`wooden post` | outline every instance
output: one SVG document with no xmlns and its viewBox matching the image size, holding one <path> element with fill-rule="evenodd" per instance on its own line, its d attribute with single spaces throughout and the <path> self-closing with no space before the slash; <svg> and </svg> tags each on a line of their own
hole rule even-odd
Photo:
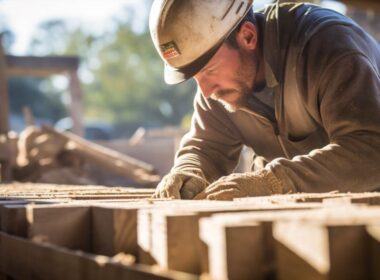
<svg viewBox="0 0 380 280">
<path fill-rule="evenodd" d="M 263 267 L 265 267 L 264 258 L 265 252 L 269 250 L 264 243 L 264 227 L 257 222 L 253 221 L 239 221 L 239 214 L 236 214 L 237 220 L 224 222 L 223 219 L 206 218 L 200 219 L 200 232 L 201 238 L 207 243 L 209 254 L 209 273 L 212 279 L 218 279 L 222 280 L 233 279 L 264 279 Z M 219 214 L 218 217 L 223 217 L 223 214 Z"/>
<path fill-rule="evenodd" d="M 84 137 L 84 130 L 82 122 L 82 113 L 83 109 L 82 94 L 80 86 L 80 82 L 77 73 L 77 71 L 71 70 L 69 73 L 69 86 L 71 97 L 70 113 L 73 123 L 73 125 L 72 132 L 80 136 Z"/>
<path fill-rule="evenodd" d="M 47 242 L 68 248 L 90 252 L 92 251 L 91 228 L 91 207 L 84 205 L 40 205 L 36 206 L 30 205 L 26 205 L 26 214 L 28 230 L 27 234 L 29 239 L 33 239 L 38 242 L 39 241 Z"/>
<path fill-rule="evenodd" d="M 146 202 L 143 201 L 139 202 L 131 202 L 122 206 L 124 207 L 114 205 L 110 206 L 102 206 L 92 207 L 92 237 L 93 253 L 112 256 L 120 252 L 133 255 L 137 257 L 138 253 L 137 234 L 137 210 L 150 205 Z"/>
<path fill-rule="evenodd" d="M 380 259 L 380 224 L 375 224 L 377 225 L 367 226 L 366 230 L 370 238 L 370 244 L 371 250 L 370 248 L 371 260 L 371 270 L 372 278 L 370 279 L 380 279 L 380 265 L 379 267 Z"/>
<path fill-rule="evenodd" d="M 276 241 L 276 251 L 278 259 L 278 279 L 354 279 L 376 279 L 371 277 L 371 258 L 370 239 L 365 226 L 377 224 L 380 211 L 379 207 L 369 207 L 363 208 L 351 206 L 353 207 L 327 208 L 311 212 L 307 215 L 304 215 L 288 221 L 284 220 L 275 222 L 273 229 L 273 235 Z"/>
<path fill-rule="evenodd" d="M 71 96 L 70 113 L 73 123 L 73 132 L 82 137 L 84 134 L 82 122 L 82 112 L 83 108 L 82 99 L 82 94 L 80 86 L 80 82 L 77 73 L 80 58 L 72 56 L 66 56 L 64 57 L 54 56 L 43 57 L 27 56 L 22 57 L 6 55 L 4 60 L 7 70 L 8 76 L 40 76 L 44 77 L 56 74 L 67 74 L 69 81 L 69 88 Z"/>
<path fill-rule="evenodd" d="M 1 37 L 0 38 L 0 182 L 10 181 L 12 178 L 11 172 L 10 157 L 11 157 L 9 143 L 8 139 L 9 125 L 9 102 L 7 84 L 7 74 L 5 57 L 3 49 Z"/>
<path fill-rule="evenodd" d="M 269 205 L 261 207 L 250 203 L 219 202 L 201 201 L 191 201 L 184 203 L 180 200 L 181 204 L 171 201 L 171 205 L 167 204 L 163 207 L 158 206 L 147 209 L 138 212 L 138 241 L 140 248 L 140 261 L 149 264 L 156 263 L 164 268 L 187 272 L 187 273 L 198 274 L 209 272 L 207 248 L 200 238 L 198 232 L 198 223 L 200 218 L 207 217 L 217 213 L 232 212 L 275 210 L 279 210 L 306 209 L 316 207 L 316 204 L 309 204 Z"/>
<path fill-rule="evenodd" d="M 98 280 L 105 279 L 112 280 L 125 279 L 148 280 L 168 280 L 172 279 L 195 280 L 199 278 L 195 276 L 179 272 L 169 271 L 159 271 L 151 267 L 142 265 L 124 264 L 117 261 L 117 259 L 104 256 L 85 253 L 72 250 L 55 245 L 42 242 L 35 242 L 25 239 L 16 237 L 0 232 L 0 272 L 14 279 L 54 279 L 61 280 L 65 279 L 82 280 Z"/>
</svg>

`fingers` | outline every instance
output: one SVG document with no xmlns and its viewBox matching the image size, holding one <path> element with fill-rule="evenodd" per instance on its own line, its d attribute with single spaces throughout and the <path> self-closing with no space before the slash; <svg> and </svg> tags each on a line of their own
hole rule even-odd
<svg viewBox="0 0 380 280">
<path fill-rule="evenodd" d="M 195 200 L 199 200 L 206 199 L 207 197 L 206 190 L 203 191 L 196 195 L 193 199 Z"/>
<path fill-rule="evenodd" d="M 206 193 L 206 191 L 204 191 L 196 196 L 194 199 L 199 200 L 203 199 L 212 200 L 232 200 L 235 198 L 244 196 L 244 195 L 239 189 L 233 188 L 227 188 L 229 189 L 225 189 L 218 191 Z"/>
<path fill-rule="evenodd" d="M 229 189 L 227 189 L 217 192 L 208 195 L 207 199 L 210 200 L 223 200 L 228 201 L 233 200 L 233 199 L 238 197 L 242 197 L 243 195 L 240 190 L 233 188 Z"/>
<path fill-rule="evenodd" d="M 241 197 L 245 195 L 241 192 L 241 191 L 236 183 L 234 182 L 229 181 L 225 182 L 218 181 L 212 184 L 203 191 L 196 196 L 195 195 L 194 199 L 199 200 L 203 199 L 216 200 L 231 200 L 235 197 Z"/>
<path fill-rule="evenodd" d="M 156 198 L 167 198 L 180 199 L 180 195 L 179 191 L 181 187 L 182 183 L 182 181 L 180 177 L 171 175 L 166 175 L 158 185 L 156 189 L 155 194 L 151 197 Z"/>
<path fill-rule="evenodd" d="M 193 199 L 196 195 L 202 191 L 208 186 L 208 182 L 202 179 L 198 178 L 189 178 L 191 179 L 184 180 L 182 187 L 180 190 L 180 194 L 182 199 Z"/>
</svg>

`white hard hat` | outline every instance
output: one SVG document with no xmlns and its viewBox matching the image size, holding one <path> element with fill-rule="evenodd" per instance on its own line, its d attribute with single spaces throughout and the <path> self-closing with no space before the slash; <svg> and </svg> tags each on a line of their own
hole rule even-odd
<svg viewBox="0 0 380 280">
<path fill-rule="evenodd" d="M 149 22 L 150 30 L 153 42 L 158 52 L 165 63 L 165 82 L 169 84 L 176 84 L 188 79 L 195 75 L 199 70 L 203 68 L 215 53 L 223 42 L 240 22 L 248 12 L 252 6 L 253 0 L 154 0 L 151 10 Z"/>
</svg>

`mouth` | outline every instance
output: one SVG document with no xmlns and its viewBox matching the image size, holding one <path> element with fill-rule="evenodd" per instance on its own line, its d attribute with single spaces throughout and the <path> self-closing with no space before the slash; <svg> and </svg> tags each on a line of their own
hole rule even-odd
<svg viewBox="0 0 380 280">
<path fill-rule="evenodd" d="M 239 91 L 235 90 L 221 90 L 212 94 L 211 98 L 217 101 L 223 105 L 229 112 L 234 112 L 239 108 L 238 104 L 241 97 L 241 93 Z"/>
<path fill-rule="evenodd" d="M 212 98 L 218 101 L 222 101 L 224 103 L 234 104 L 239 98 L 240 96 L 240 92 L 237 91 L 232 89 L 227 89 L 229 90 L 220 90 L 212 94 Z"/>
</svg>

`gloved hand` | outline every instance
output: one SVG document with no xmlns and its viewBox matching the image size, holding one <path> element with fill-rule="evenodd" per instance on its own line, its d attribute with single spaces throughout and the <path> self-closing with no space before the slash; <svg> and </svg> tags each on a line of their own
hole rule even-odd
<svg viewBox="0 0 380 280">
<path fill-rule="evenodd" d="M 210 183 L 204 178 L 203 174 L 196 174 L 192 172 L 184 171 L 172 171 L 164 177 L 158 185 L 154 194 L 152 198 L 158 198 L 191 199 L 195 197 L 199 193 L 205 189 Z"/>
<path fill-rule="evenodd" d="M 222 177 L 210 185 L 203 191 L 197 195 L 194 199 L 224 200 L 232 200 L 233 198 L 253 196 L 265 196 L 275 194 L 283 194 L 297 191 L 292 187 L 285 186 L 282 182 L 278 180 L 272 172 L 266 169 L 262 169 L 254 172 L 240 173 L 235 173 L 228 176 Z"/>
</svg>

